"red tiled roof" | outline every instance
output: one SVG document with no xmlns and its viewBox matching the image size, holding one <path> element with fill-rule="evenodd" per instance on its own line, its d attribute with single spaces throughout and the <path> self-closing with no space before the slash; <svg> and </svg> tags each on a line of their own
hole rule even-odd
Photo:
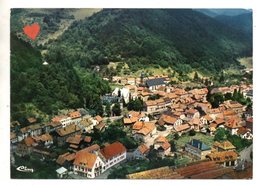
<svg viewBox="0 0 260 186">
<path fill-rule="evenodd" d="M 95 163 L 97 159 L 97 155 L 95 154 L 90 153 L 85 151 L 81 151 L 77 153 L 76 152 L 76 156 L 75 159 L 73 163 L 74 165 L 86 167 L 86 168 L 91 169 L 93 168 Z"/>
<path fill-rule="evenodd" d="M 149 151 L 149 148 L 144 144 L 143 144 L 139 146 L 138 149 L 141 154 L 144 154 Z"/>
<path fill-rule="evenodd" d="M 178 132 L 182 132 L 180 131 L 186 130 L 190 128 L 189 124 L 182 124 L 184 125 L 180 125 L 173 128 Z"/>
<path fill-rule="evenodd" d="M 79 111 L 73 111 L 75 112 L 71 112 L 67 115 L 73 119 L 81 117 L 81 115 Z"/>
<path fill-rule="evenodd" d="M 156 144 L 157 142 L 161 143 L 165 143 L 169 141 L 163 136 L 159 136 L 154 140 Z"/>
<path fill-rule="evenodd" d="M 66 142 L 72 144 L 77 144 L 78 145 L 81 141 L 81 135 L 74 135 L 76 136 L 71 136 L 67 138 Z"/>
<path fill-rule="evenodd" d="M 94 118 L 99 122 L 100 122 L 104 119 L 100 116 L 98 115 Z"/>
<path fill-rule="evenodd" d="M 138 121 L 133 125 L 132 129 L 134 130 L 138 130 L 142 129 L 142 128 L 144 124 L 144 122 Z"/>
<path fill-rule="evenodd" d="M 52 122 L 57 123 L 55 122 L 59 122 L 63 119 L 66 119 L 68 117 L 66 116 L 62 116 L 64 115 L 60 116 L 57 116 L 53 118 L 52 117 Z"/>
<path fill-rule="evenodd" d="M 115 156 L 119 156 L 118 155 L 123 153 L 126 152 L 126 148 L 125 147 L 122 143 L 118 142 L 115 142 L 113 143 L 109 145 L 108 145 L 102 149 L 100 150 L 102 151 L 100 151 L 103 156 L 107 159 L 110 159 Z"/>
<path fill-rule="evenodd" d="M 243 135 L 248 132 L 248 129 L 245 127 L 240 127 L 237 131 L 238 136 L 239 135 Z"/>
<path fill-rule="evenodd" d="M 145 135 L 145 136 L 152 132 L 155 128 L 155 124 L 151 122 L 144 122 L 144 124 L 142 128 L 142 130 L 141 128 L 138 132 L 137 130 L 137 133 Z"/>
<path fill-rule="evenodd" d="M 87 147 L 79 151 L 79 152 L 82 151 L 90 152 L 90 153 L 94 151 L 99 151 L 100 150 L 100 146 L 96 144 L 93 145 L 88 147 Z"/>
<path fill-rule="evenodd" d="M 161 147 L 165 150 L 169 149 L 171 146 L 169 142 L 165 142 L 167 143 L 163 143 Z"/>
<path fill-rule="evenodd" d="M 26 145 L 26 146 L 30 147 L 34 145 L 32 144 L 35 144 L 35 142 L 33 138 L 32 137 L 28 137 L 24 139 L 24 141 Z"/>
<path fill-rule="evenodd" d="M 36 118 L 32 117 L 28 118 L 27 119 L 29 123 L 33 123 L 37 121 Z"/>
<path fill-rule="evenodd" d="M 234 128 L 238 128 L 241 127 L 237 120 L 233 119 L 232 119 L 228 121 L 227 121 L 225 125 L 226 127 L 234 129 Z"/>
</svg>

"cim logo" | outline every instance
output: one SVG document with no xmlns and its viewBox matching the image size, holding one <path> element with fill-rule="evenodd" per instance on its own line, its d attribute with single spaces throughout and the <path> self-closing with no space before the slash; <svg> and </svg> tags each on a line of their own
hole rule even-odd
<svg viewBox="0 0 260 186">
<path fill-rule="evenodd" d="M 32 172 L 33 174 L 34 170 L 32 169 L 30 169 L 25 166 L 20 166 L 16 168 L 17 171 L 24 172 Z"/>
</svg>

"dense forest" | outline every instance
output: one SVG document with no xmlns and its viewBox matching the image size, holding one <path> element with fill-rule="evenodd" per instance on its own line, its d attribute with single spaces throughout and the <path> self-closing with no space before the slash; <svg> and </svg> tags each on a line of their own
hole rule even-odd
<svg viewBox="0 0 260 186">
<path fill-rule="evenodd" d="M 227 68 L 231 65 L 238 65 L 237 57 L 242 56 L 251 56 L 252 50 L 250 39 L 245 33 L 227 26 L 216 20 L 199 12 L 188 9 L 105 9 L 84 20 L 74 22 L 68 30 L 58 39 L 50 45 L 49 52 L 47 58 L 50 62 L 55 58 L 58 52 L 65 51 L 64 57 L 78 64 L 82 67 L 87 67 L 98 64 L 106 64 L 110 61 L 124 61 L 131 65 L 142 65 L 143 67 L 156 64 L 162 67 L 170 67 L 179 72 L 188 72 L 193 68 L 197 69 L 204 72 L 217 73 L 222 69 Z"/>
<path fill-rule="evenodd" d="M 102 107 L 100 110 L 100 95 L 104 94 L 110 91 L 109 85 L 99 77 L 89 71 L 82 72 L 72 67 L 71 63 L 66 60 L 61 58 L 59 54 L 53 63 L 48 65 L 42 65 L 43 62 L 40 53 L 29 44 L 19 39 L 12 35 L 11 38 L 11 99 L 12 119 L 16 119 L 20 117 L 27 117 L 34 114 L 33 113 L 36 109 L 40 113 L 54 114 L 58 109 L 69 108 L 77 108 L 82 107 L 92 109 L 98 112 L 102 112 Z"/>
</svg>

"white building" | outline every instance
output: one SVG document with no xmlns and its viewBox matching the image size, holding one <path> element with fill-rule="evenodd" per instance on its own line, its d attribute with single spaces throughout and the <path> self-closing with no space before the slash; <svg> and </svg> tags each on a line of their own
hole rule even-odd
<svg viewBox="0 0 260 186">
<path fill-rule="evenodd" d="M 106 170 L 115 165 L 126 159 L 126 147 L 125 149 L 124 145 L 119 142 L 114 142 L 114 143 L 107 145 L 100 151 L 102 155 L 105 159 L 105 166 L 104 170 Z"/>
</svg>

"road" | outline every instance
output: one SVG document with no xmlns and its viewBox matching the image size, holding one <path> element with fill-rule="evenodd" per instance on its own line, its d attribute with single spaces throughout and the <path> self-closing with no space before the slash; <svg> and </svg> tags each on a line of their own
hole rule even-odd
<svg viewBox="0 0 260 186">
<path fill-rule="evenodd" d="M 243 159 L 249 162 L 253 162 L 252 161 L 250 157 L 250 154 L 252 150 L 253 146 L 254 145 L 250 145 L 250 146 L 242 150 L 239 154 L 241 159 Z"/>
</svg>

